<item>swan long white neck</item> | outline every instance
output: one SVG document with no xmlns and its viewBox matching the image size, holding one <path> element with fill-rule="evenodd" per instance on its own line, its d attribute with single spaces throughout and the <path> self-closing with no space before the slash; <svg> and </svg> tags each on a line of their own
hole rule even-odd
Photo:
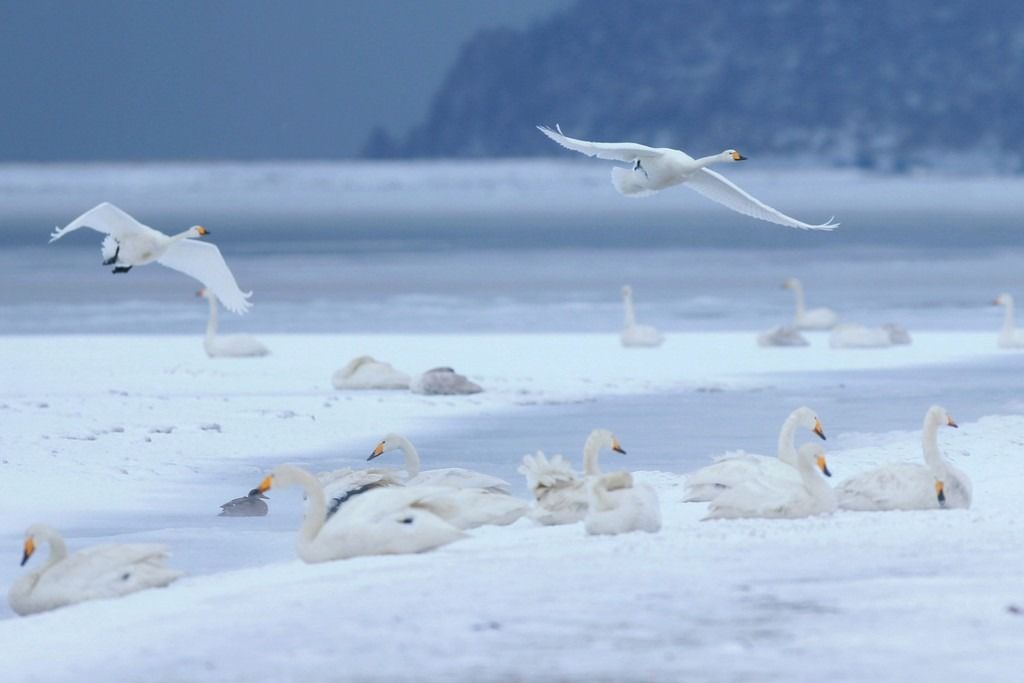
<svg viewBox="0 0 1024 683">
<path fill-rule="evenodd" d="M 727 160 L 722 153 L 703 157 L 694 160 L 693 164 L 698 167 L 703 168 L 715 163 L 719 163 Z"/>
<path fill-rule="evenodd" d="M 943 423 L 942 416 L 930 410 L 925 416 L 922 433 L 922 448 L 925 462 L 938 479 L 944 477 L 947 470 L 947 464 L 938 446 L 937 433 L 939 428 Z"/>
<path fill-rule="evenodd" d="M 210 313 L 206 330 L 206 341 L 208 344 L 214 342 L 218 327 L 218 306 L 216 297 L 211 293 L 207 292 L 207 296 L 209 303 Z"/>
<path fill-rule="evenodd" d="M 799 422 L 799 418 L 798 411 L 793 411 L 784 422 L 780 430 L 777 447 L 777 455 L 779 459 L 791 465 L 796 466 L 797 462 L 797 454 L 795 446 L 795 431 Z"/>
<path fill-rule="evenodd" d="M 636 326 L 636 321 L 635 310 L 632 292 L 626 289 L 623 296 L 624 298 L 624 322 L 626 328 L 632 328 Z"/>
<path fill-rule="evenodd" d="M 398 448 L 402 451 L 405 461 L 405 467 L 410 478 L 419 475 L 421 468 L 421 462 L 417 450 L 411 442 L 403 436 L 389 438 L 389 441 L 394 440 Z"/>
<path fill-rule="evenodd" d="M 310 473 L 298 467 L 280 466 L 278 470 L 285 474 L 287 478 L 282 484 L 295 484 L 302 487 L 307 497 L 307 507 L 304 519 L 300 529 L 298 542 L 300 555 L 303 547 L 314 540 L 324 525 L 326 518 L 327 508 L 325 495 L 322 487 L 317 479 Z"/>
<path fill-rule="evenodd" d="M 819 473 L 814 459 L 809 457 L 802 457 L 799 461 L 797 468 L 801 477 L 802 482 L 811 494 L 817 500 L 823 500 L 834 494 L 830 486 Z"/>
<path fill-rule="evenodd" d="M 1008 295 L 1003 295 L 1005 310 L 1002 332 L 1003 335 L 1012 337 L 1015 329 L 1015 317 L 1014 302 L 1012 297 Z"/>
<path fill-rule="evenodd" d="M 49 554 L 44 566 L 49 566 L 67 557 L 68 555 L 67 547 L 63 538 L 56 530 L 51 529 L 47 529 L 43 535 L 49 546 Z"/>
<path fill-rule="evenodd" d="M 583 451 L 584 473 L 587 476 L 601 475 L 601 471 L 598 460 L 599 453 L 602 446 L 602 439 L 600 434 L 591 434 L 585 443 Z"/>
<path fill-rule="evenodd" d="M 803 317 L 805 313 L 805 300 L 802 285 L 798 280 L 793 280 L 791 287 L 794 293 L 796 304 L 796 314 L 797 318 Z"/>
</svg>

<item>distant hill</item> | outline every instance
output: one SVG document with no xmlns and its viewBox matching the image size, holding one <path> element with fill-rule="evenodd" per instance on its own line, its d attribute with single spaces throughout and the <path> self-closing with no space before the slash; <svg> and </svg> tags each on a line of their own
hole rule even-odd
<svg viewBox="0 0 1024 683">
<path fill-rule="evenodd" d="M 589 139 L 634 140 L 658 146 L 677 146 L 702 155 L 732 146 L 752 157 L 776 156 L 802 161 L 893 170 L 956 164 L 966 168 L 1016 172 L 1024 170 L 1024 6 L 1020 0 L 686 0 L 673 2 L 586 0 L 526 30 L 487 30 L 468 42 L 435 97 L 426 119 L 402 138 L 377 129 L 363 149 L 368 157 L 477 157 L 563 154 L 533 128 L 536 123 L 560 123 L 568 134 Z"/>
</svg>

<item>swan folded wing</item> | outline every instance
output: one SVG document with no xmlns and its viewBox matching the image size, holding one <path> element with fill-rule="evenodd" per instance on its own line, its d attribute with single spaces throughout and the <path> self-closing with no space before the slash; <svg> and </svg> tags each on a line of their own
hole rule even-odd
<svg viewBox="0 0 1024 683">
<path fill-rule="evenodd" d="M 771 486 L 748 481 L 724 492 L 710 502 L 706 519 L 756 517 L 782 517 L 787 516 L 796 498 L 804 492 L 797 482 L 791 486 Z"/>
<path fill-rule="evenodd" d="M 252 305 L 247 299 L 251 296 L 251 292 L 242 292 L 216 245 L 189 239 L 185 239 L 176 243 L 166 250 L 157 260 L 161 264 L 184 273 L 202 282 L 230 312 L 243 315 Z"/>
<path fill-rule="evenodd" d="M 540 131 L 556 143 L 568 149 L 593 157 L 608 160 L 627 162 L 632 162 L 638 159 L 649 159 L 661 156 L 663 152 L 641 144 L 628 142 L 616 143 L 592 142 L 571 138 L 558 131 L 553 130 L 545 126 L 536 126 Z"/>
<path fill-rule="evenodd" d="M 106 544 L 83 549 L 47 570 L 35 589 L 64 595 L 72 601 L 121 595 L 146 587 L 166 584 L 181 576 L 182 572 L 164 566 L 168 556 L 166 546 L 154 544 Z"/>
<path fill-rule="evenodd" d="M 147 231 L 156 232 L 140 223 L 118 207 L 105 201 L 82 214 L 64 227 L 55 229 L 51 234 L 49 242 L 53 242 L 68 233 L 83 227 L 87 227 L 102 233 L 110 235 L 116 239 L 121 239 L 129 235 Z"/>
<path fill-rule="evenodd" d="M 426 470 L 409 479 L 406 484 L 410 486 L 434 486 L 456 488 L 478 488 L 507 493 L 511 490 L 509 482 L 494 476 L 461 468 L 437 468 L 439 469 Z"/>
<path fill-rule="evenodd" d="M 765 221 L 796 228 L 812 230 L 832 230 L 840 224 L 831 221 L 816 225 L 803 222 L 786 215 L 758 200 L 721 175 L 704 167 L 686 179 L 685 185 L 708 198 L 742 214 Z"/>
<path fill-rule="evenodd" d="M 579 482 L 579 477 L 572 469 L 570 464 L 560 455 L 555 455 L 548 459 L 543 452 L 539 451 L 534 455 L 525 454 L 517 471 L 526 477 L 528 487 L 538 498 L 544 490 L 574 485 Z"/>
</svg>

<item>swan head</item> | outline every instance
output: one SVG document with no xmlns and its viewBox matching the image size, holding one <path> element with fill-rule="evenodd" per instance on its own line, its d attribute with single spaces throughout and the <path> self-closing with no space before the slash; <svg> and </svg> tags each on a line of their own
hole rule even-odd
<svg viewBox="0 0 1024 683">
<path fill-rule="evenodd" d="M 926 415 L 926 421 L 931 423 L 940 425 L 943 424 L 954 428 L 958 428 L 958 425 L 944 408 L 934 404 L 928 411 Z"/>
<path fill-rule="evenodd" d="M 935 484 L 935 488 L 937 500 L 940 506 L 945 506 L 944 482 L 940 480 L 936 480 Z"/>
<path fill-rule="evenodd" d="M 630 285 L 624 285 L 622 288 L 622 293 L 623 297 L 627 298 L 632 296 L 632 289 Z"/>
<path fill-rule="evenodd" d="M 201 237 L 210 234 L 208 230 L 202 226 L 198 225 L 194 225 L 188 230 L 187 235 L 188 237 L 195 238 Z"/>
<path fill-rule="evenodd" d="M 367 460 L 368 461 L 375 459 L 386 452 L 396 450 L 401 448 L 405 438 L 398 434 L 394 433 L 389 433 L 376 446 Z"/>
<path fill-rule="evenodd" d="M 280 487 L 285 487 L 302 484 L 304 477 L 307 478 L 312 476 L 304 470 L 295 466 L 286 464 L 275 467 L 260 483 L 256 488 L 249 492 L 250 497 L 255 493 L 260 496 L 275 486 Z"/>
<path fill-rule="evenodd" d="M 742 161 L 747 159 L 747 158 L 734 149 L 728 149 L 723 151 L 721 155 L 725 161 L 736 162 Z"/>
<path fill-rule="evenodd" d="M 816 443 L 806 443 L 801 446 L 798 451 L 800 459 L 804 460 L 818 469 L 827 477 L 831 477 L 832 475 L 827 465 L 827 461 L 824 451 L 820 445 Z"/>
<path fill-rule="evenodd" d="M 791 416 L 795 418 L 798 425 L 810 430 L 820 438 L 825 441 L 826 439 L 821 420 L 814 411 L 807 407 L 801 407 L 794 411 Z"/>
<path fill-rule="evenodd" d="M 205 299 L 209 298 L 209 294 L 208 290 L 204 287 L 196 291 L 195 296 L 200 297 Z"/>
<path fill-rule="evenodd" d="M 595 429 L 590 434 L 585 445 L 584 449 L 587 450 L 595 446 L 599 452 L 602 449 L 607 448 L 621 454 L 626 454 L 626 452 L 612 432 L 606 429 Z"/>
<path fill-rule="evenodd" d="M 782 288 L 789 289 L 796 289 L 800 287 L 800 283 L 798 279 L 790 277 L 786 279 L 782 284 Z"/>
<path fill-rule="evenodd" d="M 1012 305 L 1013 301 L 1012 296 L 1007 293 L 1002 293 L 993 300 L 992 305 Z"/>
<path fill-rule="evenodd" d="M 26 538 L 23 545 L 23 555 L 19 566 L 24 566 L 36 550 L 36 545 L 34 535 L 29 534 Z"/>
<path fill-rule="evenodd" d="M 57 535 L 55 531 L 50 527 L 44 524 L 34 524 L 27 529 L 23 546 L 23 556 L 20 565 L 24 566 L 35 552 L 38 545 L 38 539 L 48 539 Z"/>
</svg>

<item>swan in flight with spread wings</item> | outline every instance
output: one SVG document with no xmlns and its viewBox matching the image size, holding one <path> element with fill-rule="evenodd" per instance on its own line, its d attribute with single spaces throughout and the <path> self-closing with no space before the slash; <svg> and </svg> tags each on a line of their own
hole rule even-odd
<svg viewBox="0 0 1024 683">
<path fill-rule="evenodd" d="M 104 202 L 84 213 L 63 228 L 57 228 L 51 235 L 51 243 L 68 233 L 83 227 L 87 227 L 107 235 L 102 244 L 103 265 L 114 265 L 113 273 L 125 273 L 135 266 L 144 265 L 155 261 L 199 280 L 215 295 L 227 309 L 237 314 L 244 314 L 252 305 L 247 301 L 252 292 L 242 292 L 217 247 L 212 244 L 200 242 L 195 239 L 210 233 L 204 227 L 196 225 L 180 233 L 170 236 L 142 224 L 113 204 Z"/>
<path fill-rule="evenodd" d="M 587 141 L 566 137 L 557 125 L 555 131 L 543 125 L 537 128 L 553 141 L 566 148 L 593 157 L 632 164 L 631 168 L 619 167 L 612 168 L 612 181 L 618 191 L 624 195 L 637 197 L 649 195 L 674 185 L 683 184 L 710 199 L 742 214 L 766 221 L 799 229 L 832 230 L 840 225 L 831 221 L 816 225 L 803 222 L 786 215 L 758 200 L 721 175 L 707 168 L 710 164 L 725 162 L 737 162 L 747 159 L 735 150 L 729 149 L 717 154 L 696 159 L 679 150 L 668 148 L 654 148 L 631 142 L 611 143 Z"/>
</svg>

